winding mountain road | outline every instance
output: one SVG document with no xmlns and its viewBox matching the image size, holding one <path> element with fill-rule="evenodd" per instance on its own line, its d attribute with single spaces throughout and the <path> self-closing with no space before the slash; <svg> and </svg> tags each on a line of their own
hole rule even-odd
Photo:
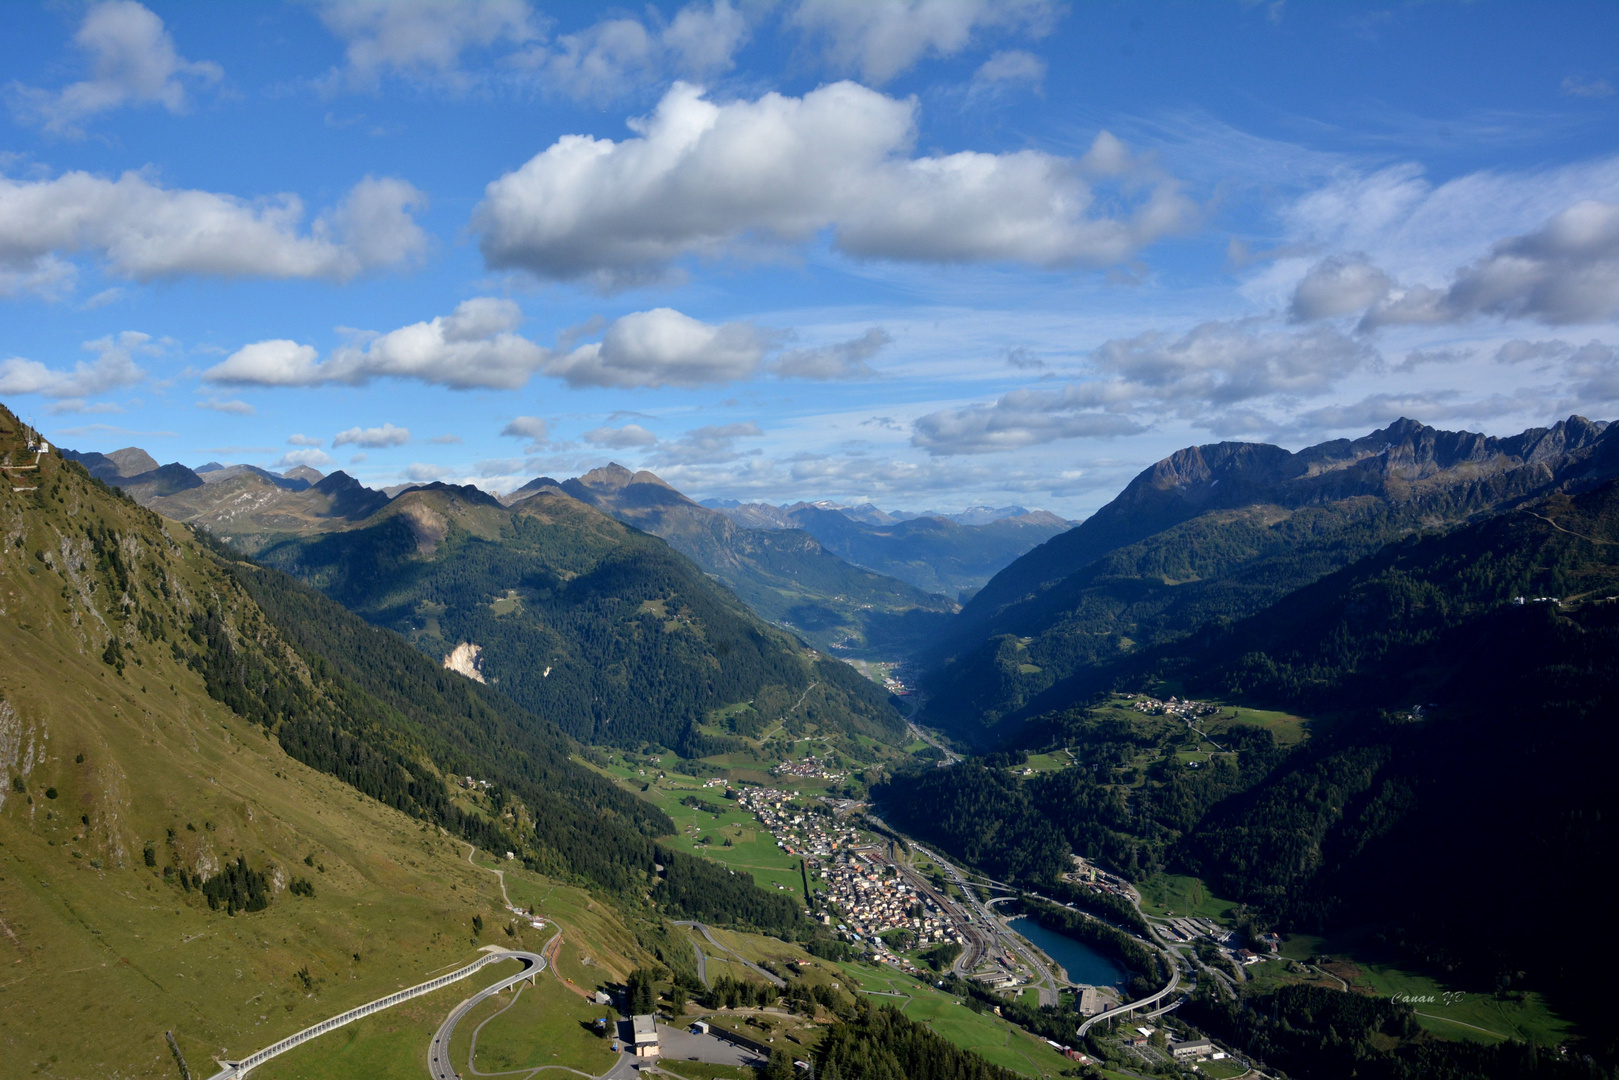
<svg viewBox="0 0 1619 1080">
<path fill-rule="evenodd" d="M 443 1047 L 447 1051 L 449 1033 L 465 1011 L 488 996 L 536 974 L 546 963 L 540 954 L 488 947 L 493 950 L 467 966 L 440 977 L 396 992 L 335 1016 L 311 1026 L 238 1061 L 220 1061 L 221 1070 L 209 1080 L 238 1080 L 259 1065 L 318 1036 L 408 1000 L 428 994 L 472 975 L 488 964 L 515 958 L 525 964 L 524 970 L 515 976 L 502 980 L 462 1003 L 439 1032 L 444 1036 Z M 454 1070 L 444 1073 L 434 1072 L 435 1080 L 454 1080 Z M 434 1050 L 440 1044 L 435 1036 Z"/>
<path fill-rule="evenodd" d="M 513 976 L 495 983 L 457 1005 L 437 1030 L 429 1047 L 429 1071 L 433 1080 L 456 1080 L 459 1074 L 454 1070 L 450 1057 L 450 1047 L 455 1027 L 463 1017 L 485 999 L 525 980 L 535 978 L 547 964 L 542 954 L 528 952 L 503 952 L 499 958 L 515 958 L 525 962 L 524 970 Z M 552 938 L 553 942 L 561 936 L 560 932 Z"/>
<path fill-rule="evenodd" d="M 785 988 L 786 984 L 785 980 L 743 957 L 732 949 L 724 945 L 715 938 L 708 927 L 704 923 L 692 921 L 672 920 L 674 926 L 697 928 L 706 940 L 717 949 L 729 954 L 739 963 L 750 969 L 779 988 Z M 701 970 L 706 986 L 706 961 L 703 961 Z M 701 952 L 699 948 L 699 957 L 701 961 Z"/>
</svg>

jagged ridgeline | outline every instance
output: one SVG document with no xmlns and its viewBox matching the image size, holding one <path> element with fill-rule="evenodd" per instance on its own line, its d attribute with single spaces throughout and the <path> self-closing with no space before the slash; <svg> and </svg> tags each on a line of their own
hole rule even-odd
<svg viewBox="0 0 1619 1080">
<path fill-rule="evenodd" d="M 1214 620 L 1236 620 L 1407 535 L 1448 527 L 1557 491 L 1582 491 L 1619 473 L 1619 429 L 1573 417 L 1508 438 L 1440 431 L 1406 419 L 1356 440 L 1336 440 L 1293 453 L 1280 447 L 1249 443 L 1223 443 L 1180 450 L 1137 476 L 1120 495 L 1079 526 L 1020 557 L 976 594 L 930 651 L 928 719 L 969 739 L 990 743 L 1006 736 L 1000 725 L 1079 701 L 1063 683 L 1135 653 L 1192 634 Z"/>
<path fill-rule="evenodd" d="M 648 878 L 654 857 L 650 837 L 671 831 L 666 816 L 567 758 L 577 745 L 556 727 L 496 692 L 445 670 L 394 634 L 381 632 L 284 574 L 254 565 L 139 506 L 57 454 L 30 452 L 25 432 L 10 413 L 0 413 L 8 471 L 2 518 L 10 617 L 24 631 L 47 625 L 105 665 L 100 677 L 127 680 L 131 666 L 162 660 L 200 675 L 208 695 L 260 727 L 292 756 L 380 801 L 489 849 L 517 851 L 536 868 L 618 889 Z M 477 805 L 457 795 L 450 779 L 468 775 L 491 782 L 490 794 Z M 18 771 L 27 751 L 0 739 L 0 765 Z M 17 592 L 17 585 L 53 595 L 43 611 Z M 7 666 L 7 682 L 31 681 L 42 673 Z"/>
<path fill-rule="evenodd" d="M 437 484 L 406 492 L 350 529 L 270 542 L 257 557 L 305 581 L 372 623 L 396 630 L 436 660 L 458 652 L 459 667 L 581 740 L 625 746 L 663 745 L 689 755 L 719 752 L 779 721 L 789 730 L 820 729 L 892 739 L 902 725 L 881 691 L 843 662 L 821 657 L 764 623 L 669 545 L 549 487 L 509 508 L 474 488 Z"/>
</svg>

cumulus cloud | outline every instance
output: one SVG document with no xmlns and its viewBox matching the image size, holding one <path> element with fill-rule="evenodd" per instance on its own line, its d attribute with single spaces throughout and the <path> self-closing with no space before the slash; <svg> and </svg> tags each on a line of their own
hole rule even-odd
<svg viewBox="0 0 1619 1080">
<path fill-rule="evenodd" d="M 614 449 L 638 448 L 651 446 L 657 443 L 657 436 L 643 426 L 631 423 L 617 428 L 606 426 L 586 431 L 582 437 L 586 442 L 596 446 Z"/>
<path fill-rule="evenodd" d="M 896 0 L 886 3 L 850 3 L 845 0 L 801 0 L 788 19 L 821 47 L 824 61 L 835 70 L 856 73 L 866 82 L 878 84 L 888 81 L 926 57 L 950 57 L 968 48 L 983 31 L 1019 31 L 1036 37 L 1048 32 L 1057 14 L 1056 5 L 1046 0 Z"/>
<path fill-rule="evenodd" d="M 1310 321 L 1359 313 L 1386 298 L 1394 284 L 1387 274 L 1366 262 L 1364 258 L 1338 255 L 1325 259 L 1312 268 L 1296 287 L 1290 307 L 1290 317 L 1295 321 Z"/>
<path fill-rule="evenodd" d="M 490 183 L 472 219 L 485 260 L 493 268 L 522 269 L 548 279 L 589 279 L 605 289 L 655 278 L 683 255 L 725 255 L 752 243 L 797 244 L 829 229 L 834 248 L 852 256 L 927 262 L 1009 261 L 1047 267 L 1112 264 L 1131 258 L 1144 246 L 1189 224 L 1196 210 L 1173 179 L 1159 173 L 1104 131 L 1087 154 L 1076 160 L 1030 150 L 999 154 L 971 152 L 912 158 L 918 104 L 842 81 L 794 98 L 772 92 L 754 101 L 714 104 L 699 87 L 675 83 L 651 116 L 633 123 L 637 136 L 619 142 L 580 135 L 565 136 L 520 167 Z"/>
<path fill-rule="evenodd" d="M 560 36 L 555 42 L 526 50 L 517 60 L 518 65 L 537 74 L 547 86 L 572 98 L 605 103 L 670 74 L 700 79 L 731 69 L 734 54 L 750 35 L 747 17 L 727 0 L 716 0 L 708 4 L 689 3 L 667 24 L 650 26 L 635 17 L 608 18 L 576 33 Z"/>
<path fill-rule="evenodd" d="M 381 426 L 368 428 L 354 427 L 343 431 L 334 436 L 332 443 L 334 448 L 345 445 L 353 445 L 365 448 L 376 449 L 402 446 L 409 442 L 411 437 L 409 429 L 397 427 L 391 423 L 385 423 Z"/>
<path fill-rule="evenodd" d="M 88 60 L 90 78 L 53 91 L 11 83 L 6 93 L 15 116 L 21 122 L 41 124 L 46 130 L 70 136 L 83 135 L 79 123 L 91 116 L 127 105 L 158 104 L 175 114 L 185 111 L 188 104 L 187 84 L 216 84 L 224 75 L 216 63 L 187 61 L 180 56 L 160 17 L 134 0 L 109 0 L 90 6 L 73 40 Z"/>
<path fill-rule="evenodd" d="M 873 377 L 876 373 L 866 362 L 883 348 L 893 342 L 891 336 L 881 327 L 873 327 L 857 338 L 818 348 L 785 350 L 777 357 L 772 366 L 776 374 L 785 378 L 832 379 Z"/>
<path fill-rule="evenodd" d="M 320 469 L 333 464 L 334 459 L 325 452 L 319 449 L 310 448 L 286 452 L 270 466 L 276 468 L 306 467 Z"/>
<path fill-rule="evenodd" d="M 141 381 L 146 376 L 133 359 L 137 353 L 153 354 L 161 351 L 147 334 L 133 331 L 124 332 L 84 343 L 83 348 L 97 355 L 93 361 L 78 361 L 71 370 L 53 369 L 39 362 L 15 357 L 0 361 L 0 394 L 36 394 L 50 398 L 69 399 L 93 396 Z"/>
<path fill-rule="evenodd" d="M 746 454 L 735 445 L 738 439 L 762 437 L 765 433 L 752 421 L 700 427 L 689 431 L 677 439 L 661 444 L 654 459 L 654 464 L 660 466 L 679 466 L 717 464 L 733 461 Z"/>
<path fill-rule="evenodd" d="M 287 438 L 288 444 L 297 446 L 314 447 L 324 446 L 324 441 L 322 439 L 301 434 L 293 434 Z"/>
<path fill-rule="evenodd" d="M 1556 325 L 1609 321 L 1619 314 L 1619 203 L 1583 200 L 1558 213 L 1535 230 L 1497 242 L 1485 255 L 1456 271 L 1447 286 L 1400 285 L 1361 258 L 1332 257 L 1316 265 L 1298 285 L 1290 308 L 1295 320 L 1308 320 L 1365 312 L 1359 327 L 1364 330 L 1397 325 L 1450 324 L 1481 316 L 1531 320 Z"/>
<path fill-rule="evenodd" d="M 304 386 L 332 383 L 362 385 L 380 377 L 410 378 L 458 389 L 481 388 L 512 389 L 523 385 L 545 362 L 548 352 L 514 331 L 524 319 L 518 304 L 506 299 L 478 298 L 460 303 L 452 314 L 404 327 L 363 342 L 338 348 L 322 363 L 313 347 L 282 339 L 249 344 L 205 372 L 204 380 L 225 385 Z"/>
<path fill-rule="evenodd" d="M 54 179 L 29 181 L 0 177 L 0 289 L 42 291 L 38 279 L 60 280 L 64 257 L 86 253 L 103 261 L 109 273 L 140 281 L 193 276 L 348 279 L 368 270 L 408 261 L 426 250 L 427 237 L 410 215 L 426 201 L 420 192 L 400 180 L 368 177 L 353 188 L 342 204 L 301 231 L 302 202 L 293 194 L 255 202 L 205 191 L 163 188 L 142 172 L 127 172 L 115 180 L 72 171 Z"/>
<path fill-rule="evenodd" d="M 328 0 L 320 5 L 320 19 L 345 44 L 346 66 L 333 80 L 360 89 L 376 88 L 384 75 L 394 75 L 418 82 L 433 82 L 464 89 L 471 79 L 461 68 L 462 55 L 470 50 L 519 45 L 537 39 L 541 30 L 526 0 L 413 0 L 404 4 L 390 0 Z"/>
<path fill-rule="evenodd" d="M 666 307 L 619 317 L 608 326 L 600 342 L 582 345 L 565 354 L 556 354 L 545 367 L 547 374 L 564 379 L 570 386 L 643 387 L 679 386 L 688 387 L 748 378 L 756 372 L 773 336 L 746 323 L 708 324 Z"/>
</svg>

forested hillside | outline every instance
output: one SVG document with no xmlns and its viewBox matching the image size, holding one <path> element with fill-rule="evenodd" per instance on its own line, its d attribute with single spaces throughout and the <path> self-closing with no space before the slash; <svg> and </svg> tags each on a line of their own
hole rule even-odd
<svg viewBox="0 0 1619 1080">
<path fill-rule="evenodd" d="M 746 704 L 766 722 L 793 716 L 798 721 L 890 738 L 900 723 L 881 692 L 839 661 L 818 658 L 764 623 L 662 541 L 627 526 L 555 489 L 545 489 L 508 509 L 478 490 L 437 484 L 407 492 L 351 529 L 285 539 L 262 550 L 259 558 L 308 582 L 371 623 L 397 630 L 437 660 L 464 644 L 477 647 L 479 677 L 579 739 L 624 746 L 663 745 L 689 753 L 714 751 L 729 736 L 714 714 L 727 705 Z"/>
<path fill-rule="evenodd" d="M 994 742 L 998 724 L 1077 700 L 1051 691 L 1063 680 L 1132 653 L 1178 639 L 1215 619 L 1239 619 L 1403 536 L 1455 524 L 1557 491 L 1586 489 L 1619 473 L 1619 439 L 1607 426 L 1576 418 L 1507 439 L 1440 431 L 1405 420 L 1358 440 L 1327 443 L 1294 454 L 1273 445 L 1226 443 L 1183 450 L 1142 473 L 1114 500 L 1083 524 L 1037 548 L 997 575 L 930 647 L 928 719 L 970 740 Z"/>
<path fill-rule="evenodd" d="M 1108 684 L 1136 690 L 1173 677 L 1191 693 L 1293 708 L 1319 717 L 1307 742 L 1283 752 L 1265 729 L 1227 727 L 1220 754 L 1195 771 L 1176 759 L 1174 729 L 1153 718 L 1113 721 L 1084 706 L 1054 713 L 1021 730 L 1026 739 L 1070 746 L 1078 763 L 1056 773 L 1022 780 L 992 759 L 898 777 L 882 790 L 893 818 L 984 865 L 1032 880 L 1049 879 L 1071 849 L 1138 878 L 1165 866 L 1201 875 L 1221 895 L 1244 901 L 1281 928 L 1300 930 L 1378 924 L 1387 943 L 1476 987 L 1543 989 L 1596 1032 L 1588 1005 L 1600 975 L 1574 952 L 1548 947 L 1540 934 L 1503 932 L 1503 921 L 1548 932 L 1575 925 L 1600 895 L 1592 855 L 1615 849 L 1619 797 L 1605 775 L 1619 740 L 1607 719 L 1619 704 L 1619 589 L 1619 481 L 1576 496 L 1557 495 L 1443 534 L 1412 536 L 1300 590 L 1255 615 L 1076 678 L 1071 694 L 1087 694 Z M 1507 882 L 1525 883 L 1509 909 L 1461 899 L 1495 894 Z M 1139 769 L 1143 751 L 1157 762 Z"/>
</svg>

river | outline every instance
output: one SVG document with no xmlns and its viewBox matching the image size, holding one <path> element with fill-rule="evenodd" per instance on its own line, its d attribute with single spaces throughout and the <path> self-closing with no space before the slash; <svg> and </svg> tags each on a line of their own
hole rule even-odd
<svg viewBox="0 0 1619 1080">
<path fill-rule="evenodd" d="M 1010 921 L 1011 928 L 1036 946 L 1063 968 L 1069 981 L 1074 983 L 1102 986 L 1118 986 L 1124 981 L 1125 972 L 1117 963 L 1085 944 L 1042 926 L 1031 918 L 1021 917 Z"/>
</svg>

